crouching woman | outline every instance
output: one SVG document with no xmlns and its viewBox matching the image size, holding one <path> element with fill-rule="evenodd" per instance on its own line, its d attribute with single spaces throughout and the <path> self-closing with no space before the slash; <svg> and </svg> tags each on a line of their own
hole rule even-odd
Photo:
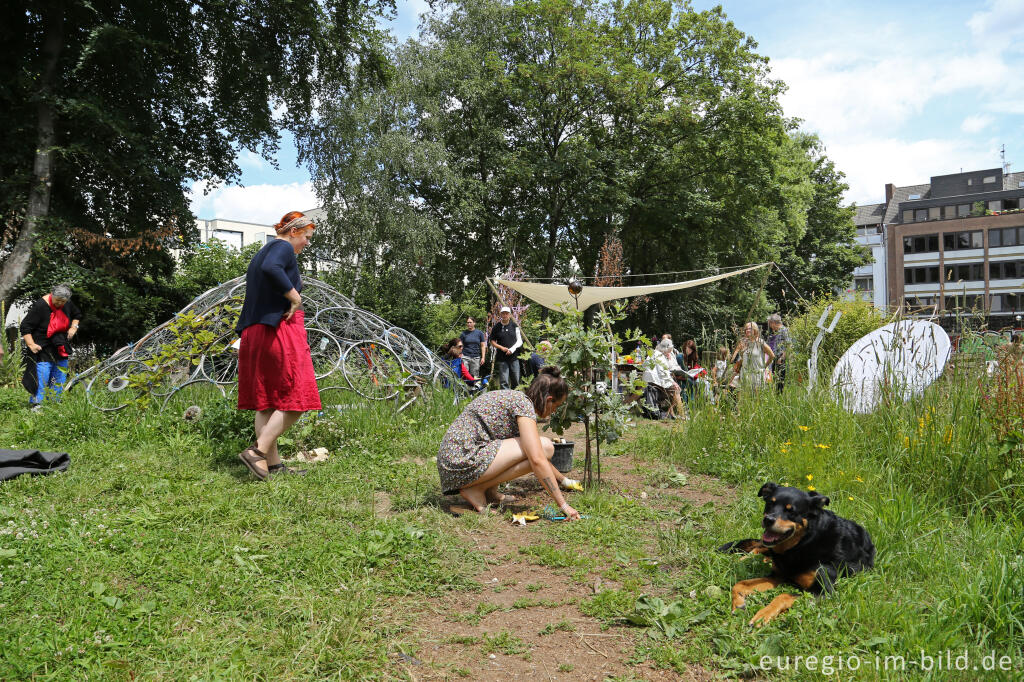
<svg viewBox="0 0 1024 682">
<path fill-rule="evenodd" d="M 498 484 L 533 473 L 569 520 L 580 519 L 579 513 L 566 502 L 558 486 L 572 484 L 549 463 L 555 449 L 552 441 L 539 435 L 537 420 L 549 417 L 564 401 L 568 393 L 568 386 L 557 367 L 549 366 L 543 368 L 525 392 L 513 390 L 501 390 L 485 393 L 470 402 L 448 430 L 440 446 L 437 461 L 442 490 L 446 494 L 458 493 L 478 511 L 482 511 L 489 503 L 508 503 L 515 500 L 498 492 Z"/>
</svg>

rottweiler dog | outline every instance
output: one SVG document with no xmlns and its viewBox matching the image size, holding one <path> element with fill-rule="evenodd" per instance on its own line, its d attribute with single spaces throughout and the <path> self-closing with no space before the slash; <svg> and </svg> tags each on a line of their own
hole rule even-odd
<svg viewBox="0 0 1024 682">
<path fill-rule="evenodd" d="M 730 542 L 719 548 L 721 552 L 762 554 L 772 561 L 773 571 L 771 576 L 740 581 L 732 587 L 732 608 L 744 607 L 747 594 L 773 589 L 784 583 L 793 584 L 813 594 L 832 593 L 836 579 L 874 567 L 875 547 L 867 531 L 858 524 L 823 508 L 831 501 L 816 492 L 781 486 L 768 481 L 757 494 L 766 501 L 762 523 L 764 530 L 761 539 L 747 539 Z M 755 614 L 749 624 L 761 626 L 786 610 L 797 600 L 796 595 L 782 594 Z"/>
</svg>

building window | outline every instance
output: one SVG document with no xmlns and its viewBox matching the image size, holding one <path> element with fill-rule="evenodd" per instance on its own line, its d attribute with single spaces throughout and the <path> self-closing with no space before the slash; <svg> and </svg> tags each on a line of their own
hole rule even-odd
<svg viewBox="0 0 1024 682">
<path fill-rule="evenodd" d="M 904 300 L 906 306 L 913 308 L 931 306 L 935 304 L 936 296 L 907 296 Z"/>
<path fill-rule="evenodd" d="M 925 284 L 938 283 L 940 274 L 938 266 L 927 266 L 923 267 L 917 267 L 905 268 L 905 284 Z"/>
<path fill-rule="evenodd" d="M 966 217 L 970 215 L 971 211 L 971 204 L 961 204 L 957 206 L 957 212 L 959 217 Z"/>
<path fill-rule="evenodd" d="M 903 210 L 903 222 L 905 223 L 914 222 L 914 210 Z"/>
<path fill-rule="evenodd" d="M 1024 307 L 1024 292 L 1020 292 L 1014 293 L 1006 293 L 994 294 L 991 298 L 991 312 L 1010 313 L 1021 311 Z"/>
<path fill-rule="evenodd" d="M 979 311 L 984 309 L 984 294 L 967 294 L 969 295 L 951 296 L 945 297 L 945 310 L 974 310 Z"/>
<path fill-rule="evenodd" d="M 972 281 L 984 281 L 984 263 L 969 263 L 967 264 L 958 264 L 945 267 L 945 278 L 947 282 Z"/>
<path fill-rule="evenodd" d="M 1002 230 L 995 229 L 989 231 L 989 244 L 990 248 L 995 247 L 1001 246 L 1001 240 Z"/>
<path fill-rule="evenodd" d="M 276 235 L 268 234 L 266 236 L 266 244 L 267 244 L 271 243 L 275 238 L 276 240 Z"/>
<path fill-rule="evenodd" d="M 995 183 L 996 181 L 996 176 L 987 176 L 983 178 L 983 183 L 989 184 L 991 183 Z"/>
<path fill-rule="evenodd" d="M 941 218 L 942 207 L 932 207 L 928 209 L 928 220 L 937 220 Z"/>
<path fill-rule="evenodd" d="M 922 222 L 928 220 L 928 216 L 929 214 L 928 209 L 916 209 L 915 212 L 915 222 Z"/>
<path fill-rule="evenodd" d="M 1024 261 L 999 261 L 995 262 L 991 262 L 989 272 L 991 280 L 1004 279 L 1011 279 L 1024 278 Z"/>
<path fill-rule="evenodd" d="M 966 231 L 951 233 L 945 233 L 943 236 L 943 246 L 946 251 L 966 249 L 979 249 L 983 248 L 984 232 L 980 231 Z"/>
<path fill-rule="evenodd" d="M 990 211 L 997 212 L 1002 210 L 1002 200 L 994 200 L 988 202 L 987 206 Z"/>
<path fill-rule="evenodd" d="M 939 243 L 938 234 L 932 234 L 930 235 L 922 235 L 911 237 L 903 237 L 904 253 L 920 253 L 937 252 L 939 249 Z"/>
<path fill-rule="evenodd" d="M 918 200 L 922 197 L 921 196 L 920 194 L 910 194 L 908 197 L 909 200 Z"/>
<path fill-rule="evenodd" d="M 229 247 L 241 250 L 243 243 L 243 232 L 218 229 L 212 231 L 211 237 L 219 240 Z"/>
<path fill-rule="evenodd" d="M 873 277 L 869 276 L 865 277 L 854 277 L 854 287 L 856 291 L 868 292 L 873 291 Z"/>
</svg>

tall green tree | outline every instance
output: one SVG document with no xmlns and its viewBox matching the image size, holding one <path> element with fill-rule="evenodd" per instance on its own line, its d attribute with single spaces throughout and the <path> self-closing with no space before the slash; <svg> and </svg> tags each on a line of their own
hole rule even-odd
<svg viewBox="0 0 1024 682">
<path fill-rule="evenodd" d="M 68 260 L 91 272 L 110 274 L 138 291 L 170 276 L 173 263 L 166 249 L 192 237 L 194 229 L 186 192 L 190 182 L 236 180 L 241 173 L 235 159 L 242 148 L 269 155 L 277 147 L 279 130 L 306 122 L 322 97 L 352 82 L 352 66 L 359 63 L 361 76 L 372 77 L 381 64 L 375 16 L 392 6 L 391 0 L 222 0 L 218 2 L 111 0 L 26 0 L 5 3 L 0 11 L 0 113 L 4 131 L 0 137 L 0 212 L 4 228 L 0 252 L 0 301 L 11 298 L 36 258 L 40 266 Z"/>
<path fill-rule="evenodd" d="M 324 210 L 311 256 L 340 264 L 324 276 L 356 302 L 400 324 L 409 325 L 419 318 L 426 293 L 432 286 L 430 270 L 443 239 L 437 208 L 419 198 L 426 185 L 443 185 L 450 174 L 446 169 L 443 144 L 415 135 L 416 121 L 408 90 L 413 80 L 406 71 L 416 63 L 397 54 L 383 84 L 360 87 L 324 102 L 317 118 L 301 128 L 298 138 L 300 160 L 310 164 L 314 186 Z"/>
<path fill-rule="evenodd" d="M 831 295 L 848 286 L 855 268 L 871 261 L 870 251 L 856 243 L 856 229 L 853 222 L 854 208 L 845 204 L 843 195 L 848 188 L 842 174 L 825 154 L 824 147 L 815 135 L 797 134 L 792 137 L 794 155 L 802 160 L 811 194 L 806 214 L 806 228 L 797 238 L 786 241 L 776 259 L 781 269 L 806 300 L 800 300 L 797 293 L 774 271 L 767 290 L 775 310 L 804 312 L 812 299 Z"/>
<path fill-rule="evenodd" d="M 785 86 L 771 77 L 768 61 L 756 52 L 756 43 L 730 23 L 720 7 L 703 11 L 669 0 L 460 0 L 436 3 L 422 23 L 420 37 L 395 49 L 386 106 L 370 107 L 390 122 L 383 128 L 431 149 L 431 163 L 418 165 L 390 160 L 362 166 L 348 182 L 353 187 L 375 187 L 377 174 L 386 173 L 390 191 L 440 226 L 442 239 L 433 259 L 434 292 L 457 289 L 519 263 L 533 277 L 562 278 L 574 272 L 595 275 L 601 247 L 610 234 L 621 239 L 628 284 L 653 283 L 641 273 L 703 271 L 791 257 L 805 238 L 816 242 L 815 252 L 803 260 L 817 264 L 794 273 L 801 279 L 816 278 L 822 287 L 833 268 L 850 268 L 849 250 L 829 240 L 844 240 L 849 217 L 829 208 L 841 179 L 836 172 L 814 172 L 829 161 L 797 132 L 797 123 L 785 117 L 778 100 Z M 653 331 L 688 330 L 726 325 L 769 310 L 774 285 L 760 272 L 681 295 L 656 296 L 629 315 L 628 323 Z M 339 124 L 316 141 L 338 159 L 349 159 L 348 150 L 369 139 L 363 127 Z M 327 176 L 337 165 L 313 159 L 313 175 Z M 410 247 L 421 237 L 408 231 Z"/>
</svg>

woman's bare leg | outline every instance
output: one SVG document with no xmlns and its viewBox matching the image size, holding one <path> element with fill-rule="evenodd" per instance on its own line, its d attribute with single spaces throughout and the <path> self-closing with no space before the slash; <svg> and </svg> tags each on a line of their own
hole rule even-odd
<svg viewBox="0 0 1024 682">
<path fill-rule="evenodd" d="M 260 416 L 265 412 L 257 413 L 257 448 L 265 454 L 268 466 L 275 466 L 281 462 L 277 447 L 277 439 L 300 418 L 303 413 L 299 411 L 286 411 L 274 410 L 272 411 L 264 411 L 270 413 L 260 428 L 259 423 Z"/>
<path fill-rule="evenodd" d="M 491 464 L 481 477 L 469 485 L 460 490 L 460 495 L 476 509 L 480 511 L 487 504 L 489 492 L 492 497 L 497 494 L 497 486 L 501 483 L 524 476 L 532 472 L 532 468 L 521 445 L 521 438 L 504 439 L 499 450 Z M 554 453 L 554 445 L 549 438 L 541 437 L 541 443 L 545 456 L 550 460 Z M 556 476 L 559 483 L 564 479 L 564 475 L 556 471 Z"/>
</svg>

